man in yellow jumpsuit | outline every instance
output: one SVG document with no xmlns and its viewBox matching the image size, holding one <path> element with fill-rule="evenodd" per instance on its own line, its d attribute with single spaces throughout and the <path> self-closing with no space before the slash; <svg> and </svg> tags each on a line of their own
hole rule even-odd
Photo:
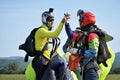
<svg viewBox="0 0 120 80">
<path fill-rule="evenodd" d="M 48 67 L 49 62 L 51 57 L 50 58 L 51 52 L 51 51 L 48 44 L 49 44 L 48 42 L 50 38 L 57 38 L 61 31 L 63 27 L 65 22 L 69 19 L 69 15 L 67 14 L 64 15 L 64 17 L 59 24 L 56 30 L 52 32 L 53 31 L 51 31 L 54 25 L 54 19 L 53 12 L 53 8 L 50 8 L 49 11 L 47 11 L 43 12 L 42 17 L 41 15 L 42 21 L 43 24 L 39 27 L 42 27 L 38 29 L 35 34 L 35 46 L 36 52 L 38 55 L 34 57 L 32 61 L 29 65 L 31 65 L 31 66 L 28 66 L 26 70 L 26 74 L 27 80 L 41 80 L 43 75 L 45 71 Z M 60 68 L 60 69 L 64 69 L 65 65 L 65 63 L 63 62 L 60 63 L 63 64 L 59 66 L 58 69 Z M 43 53 L 41 53 L 41 52 L 44 47 L 45 45 L 45 49 Z M 32 70 L 29 70 L 32 65 L 33 68 L 30 69 Z M 64 68 L 61 68 L 62 66 Z M 63 71 L 65 70 L 60 70 Z M 33 78 L 35 79 L 30 79 Z M 31 77 L 32 76 L 34 77 Z"/>
</svg>

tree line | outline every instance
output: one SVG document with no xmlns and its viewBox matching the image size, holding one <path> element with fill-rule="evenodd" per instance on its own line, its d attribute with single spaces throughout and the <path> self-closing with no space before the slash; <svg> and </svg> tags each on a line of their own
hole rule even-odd
<svg viewBox="0 0 120 80">
<path fill-rule="evenodd" d="M 25 73 L 25 69 L 20 68 L 20 67 L 17 62 L 12 62 L 10 63 L 6 66 L 0 69 L 0 74 L 24 74 Z"/>
<path fill-rule="evenodd" d="M 25 69 L 20 68 L 20 67 L 17 62 L 12 62 L 10 63 L 6 66 L 2 68 L 0 68 L 0 74 L 25 74 Z M 115 67 L 117 68 L 112 68 L 110 72 L 110 74 L 120 74 L 120 67 Z"/>
</svg>

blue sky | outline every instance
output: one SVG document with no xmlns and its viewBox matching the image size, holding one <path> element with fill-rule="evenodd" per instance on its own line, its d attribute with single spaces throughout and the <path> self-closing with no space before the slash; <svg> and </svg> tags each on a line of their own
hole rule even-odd
<svg viewBox="0 0 120 80">
<path fill-rule="evenodd" d="M 56 28 L 63 17 L 63 14 L 66 13 L 70 13 L 71 15 L 71 20 L 69 21 L 72 29 L 76 29 L 74 28 L 79 26 L 76 14 L 77 10 L 80 9 L 87 10 L 93 12 L 96 16 L 97 23 L 96 21 L 96 23 L 99 27 L 104 29 L 105 30 L 114 37 L 114 40 L 108 43 L 113 49 L 115 52 L 119 52 L 120 50 L 119 43 L 120 45 L 120 14 L 120 4 L 119 6 L 120 0 L 0 0 L 0 46 L 0 57 L 17 56 L 24 56 L 26 52 L 18 50 L 18 48 L 19 44 L 23 43 L 30 32 L 34 27 L 38 27 L 42 24 L 41 21 L 41 16 L 42 12 L 47 10 L 52 7 L 53 9 L 54 7 L 55 24 L 54 29 L 56 29 Z M 64 28 L 63 29 L 60 35 L 59 36 L 61 39 L 61 43 L 60 48 L 62 51 L 62 46 L 63 46 L 67 38 Z"/>
</svg>

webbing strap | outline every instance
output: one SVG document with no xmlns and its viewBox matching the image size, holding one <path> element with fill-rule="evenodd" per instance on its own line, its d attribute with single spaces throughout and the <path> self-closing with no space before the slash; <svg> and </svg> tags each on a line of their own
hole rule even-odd
<svg viewBox="0 0 120 80">
<path fill-rule="evenodd" d="M 58 37 L 53 39 L 52 40 L 53 46 L 50 56 L 51 59 L 52 56 L 56 51 L 60 44 L 60 38 Z"/>
</svg>

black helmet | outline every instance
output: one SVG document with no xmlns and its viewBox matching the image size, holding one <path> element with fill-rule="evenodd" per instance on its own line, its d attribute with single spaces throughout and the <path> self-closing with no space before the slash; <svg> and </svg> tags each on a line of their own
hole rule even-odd
<svg viewBox="0 0 120 80">
<path fill-rule="evenodd" d="M 49 8 L 49 11 L 47 11 L 43 12 L 41 17 L 43 24 L 45 24 L 49 21 L 54 20 L 53 11 L 54 9 L 53 8 Z"/>
</svg>

